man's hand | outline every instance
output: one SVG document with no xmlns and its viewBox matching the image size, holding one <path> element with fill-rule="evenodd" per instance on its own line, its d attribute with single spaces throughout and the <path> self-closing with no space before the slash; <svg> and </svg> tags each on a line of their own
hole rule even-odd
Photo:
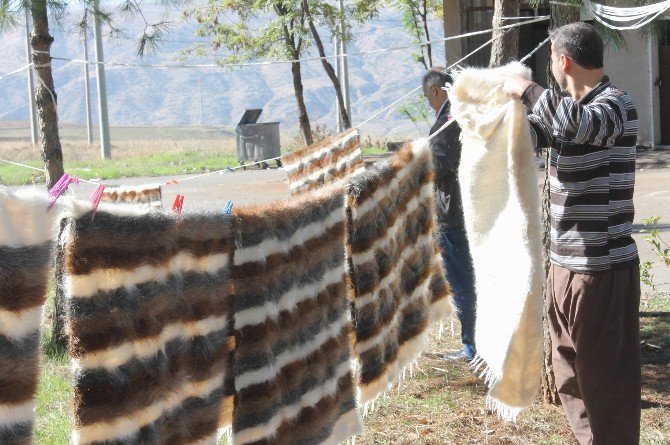
<svg viewBox="0 0 670 445">
<path fill-rule="evenodd" d="M 509 96 L 515 99 L 519 99 L 525 91 L 533 82 L 528 80 L 517 74 L 504 72 L 502 76 L 504 79 L 503 87 L 503 91 Z"/>
</svg>

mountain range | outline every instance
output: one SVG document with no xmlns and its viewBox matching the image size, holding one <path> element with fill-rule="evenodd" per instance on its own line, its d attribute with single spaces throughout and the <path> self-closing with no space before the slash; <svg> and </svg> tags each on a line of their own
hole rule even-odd
<svg viewBox="0 0 670 445">
<path fill-rule="evenodd" d="M 283 133 L 297 133 L 297 111 L 289 63 L 228 69 L 218 68 L 163 68 L 107 66 L 106 71 L 110 125 L 115 126 L 157 126 L 180 125 L 234 126 L 247 108 L 260 108 L 264 110 L 260 121 L 280 121 Z M 412 58 L 415 48 L 349 57 L 350 90 L 353 124 L 359 123 L 418 85 L 424 68 Z M 131 20 L 123 23 L 127 38 L 104 38 L 104 53 L 106 62 L 161 64 L 175 64 L 177 52 L 202 39 L 194 38 L 197 24 L 176 19 L 166 42 L 162 44 L 158 53 L 140 60 L 136 53 L 136 38 L 142 23 Z M 53 60 L 53 70 L 58 101 L 59 121 L 64 124 L 85 124 L 84 64 Z M 348 53 L 365 52 L 411 44 L 411 36 L 403 29 L 398 12 L 384 8 L 376 18 L 354 29 L 354 41 L 349 44 Z M 319 60 L 301 63 L 306 103 L 312 123 L 334 129 L 336 125 L 336 114 L 334 90 Z M 24 73 L 0 79 L 0 121 L 26 121 L 28 117 L 26 77 Z M 360 129 L 364 133 L 375 137 L 418 136 L 427 132 L 427 122 L 417 126 L 397 112 L 397 108 L 382 114 Z M 19 26 L 0 35 L 0 74 L 10 72 L 26 64 L 25 27 Z M 53 43 L 51 56 L 75 59 L 83 59 L 82 36 L 73 31 L 75 25 L 66 23 L 52 26 Z M 91 91 L 93 118 L 97 122 L 95 70 L 91 67 Z M 432 49 L 435 64 L 445 64 L 444 46 L 439 44 Z M 433 19 L 430 23 L 431 38 L 443 37 L 442 23 Z M 324 34 L 327 54 L 334 54 L 333 42 Z M 161 12 L 153 6 L 146 14 L 156 16 Z M 93 59 L 93 42 L 89 39 L 89 58 Z M 198 59 L 187 63 L 212 63 L 212 60 Z M 420 97 L 418 92 L 408 100 Z M 70 17 L 78 17 L 76 10 Z"/>
</svg>

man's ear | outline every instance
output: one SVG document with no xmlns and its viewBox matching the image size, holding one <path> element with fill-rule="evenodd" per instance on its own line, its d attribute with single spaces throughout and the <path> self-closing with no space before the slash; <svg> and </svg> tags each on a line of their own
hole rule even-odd
<svg viewBox="0 0 670 445">
<path fill-rule="evenodd" d="M 561 54 L 560 59 L 560 65 L 563 72 L 567 73 L 571 71 L 572 65 L 572 60 L 564 54 Z"/>
</svg>

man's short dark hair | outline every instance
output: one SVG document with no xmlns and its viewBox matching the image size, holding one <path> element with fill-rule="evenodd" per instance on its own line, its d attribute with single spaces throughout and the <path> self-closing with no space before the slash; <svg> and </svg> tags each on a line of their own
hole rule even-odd
<svg viewBox="0 0 670 445">
<path fill-rule="evenodd" d="M 425 90 L 427 86 L 432 85 L 440 87 L 444 87 L 448 83 L 453 83 L 453 79 L 450 73 L 448 73 L 445 67 L 440 66 L 432 67 L 426 71 L 422 78 L 422 86 Z"/>
<path fill-rule="evenodd" d="M 550 37 L 554 51 L 558 54 L 563 54 L 567 56 L 580 66 L 586 69 L 595 69 L 603 67 L 603 60 L 604 46 L 602 38 L 596 29 L 592 25 L 582 22 L 575 22 L 558 28 L 551 31 Z"/>
</svg>

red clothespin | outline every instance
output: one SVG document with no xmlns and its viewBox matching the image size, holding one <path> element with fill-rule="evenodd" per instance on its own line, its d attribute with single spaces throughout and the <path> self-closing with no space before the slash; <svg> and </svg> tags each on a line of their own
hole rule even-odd
<svg viewBox="0 0 670 445">
<path fill-rule="evenodd" d="M 93 193 L 92 198 L 91 196 L 90 202 L 92 206 L 91 221 L 94 217 L 102 197 L 105 186 L 103 185 L 98 185 Z"/>
<path fill-rule="evenodd" d="M 175 184 L 175 185 L 179 185 L 179 181 L 176 179 L 174 178 L 164 184 L 166 185 Z"/>
<path fill-rule="evenodd" d="M 51 209 L 59 198 L 67 189 L 70 183 L 74 182 L 78 184 L 78 179 L 69 175 L 70 174 L 65 173 L 53 187 L 49 190 L 48 194 L 51 199 L 50 203 L 47 207 L 47 212 L 51 210 Z"/>
<path fill-rule="evenodd" d="M 172 207 L 172 211 L 177 214 L 180 215 L 182 214 L 184 198 L 184 196 L 180 194 L 176 194 L 175 200 Z"/>
</svg>

